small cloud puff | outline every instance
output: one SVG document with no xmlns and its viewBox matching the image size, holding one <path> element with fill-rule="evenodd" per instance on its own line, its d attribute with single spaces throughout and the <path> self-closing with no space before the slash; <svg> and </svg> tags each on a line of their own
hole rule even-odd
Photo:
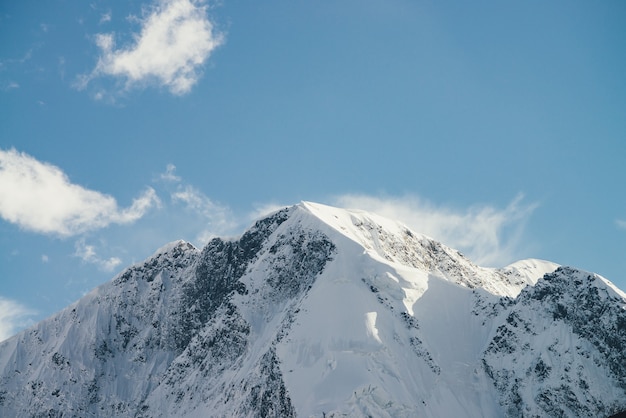
<svg viewBox="0 0 626 418">
<path fill-rule="evenodd" d="M 618 219 L 617 221 L 616 219 L 616 224 L 618 227 L 618 228 L 626 230 L 626 221 Z"/>
<path fill-rule="evenodd" d="M 113 33 L 99 34 L 95 36 L 95 41 L 101 53 L 96 66 L 90 74 L 79 76 L 76 86 L 80 89 L 85 88 L 92 79 L 103 76 L 109 76 L 123 80 L 124 90 L 154 84 L 167 88 L 172 94 L 181 95 L 188 93 L 199 78 L 201 67 L 215 49 L 223 43 L 223 36 L 215 31 L 213 25 L 208 18 L 204 0 L 160 0 L 151 10 L 145 18 L 140 20 L 141 32 L 134 35 L 134 43 L 116 49 Z"/>
<path fill-rule="evenodd" d="M 146 189 L 128 208 L 119 208 L 116 201 L 113 197 L 71 183 L 67 176 L 57 167 L 37 160 L 29 155 L 12 150 L 6 151 L 0 149 L 0 217 L 30 231 L 61 236 L 70 236 L 105 227 L 111 224 L 126 224 L 140 219 L 151 207 L 161 205 L 153 188 Z"/>
</svg>

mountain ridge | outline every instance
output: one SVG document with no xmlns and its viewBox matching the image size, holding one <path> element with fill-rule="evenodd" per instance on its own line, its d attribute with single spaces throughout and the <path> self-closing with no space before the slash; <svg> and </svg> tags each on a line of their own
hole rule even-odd
<svg viewBox="0 0 626 418">
<path fill-rule="evenodd" d="M 453 249 L 378 215 L 304 202 L 264 216 L 238 238 L 214 238 L 201 250 L 181 240 L 166 245 L 142 262 L 130 267 L 64 310 L 0 344 L 0 415 L 112 416 L 343 416 L 608 416 L 626 409 L 626 357 L 626 296 L 603 277 L 540 260 L 523 260 L 501 269 L 481 268 Z"/>
</svg>

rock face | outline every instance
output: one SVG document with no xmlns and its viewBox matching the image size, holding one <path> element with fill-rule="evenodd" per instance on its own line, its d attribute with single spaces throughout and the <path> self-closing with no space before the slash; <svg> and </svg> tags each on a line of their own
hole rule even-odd
<svg viewBox="0 0 626 418">
<path fill-rule="evenodd" d="M 626 387 L 626 314 L 623 295 L 616 292 L 601 277 L 562 266 L 554 272 L 546 275 L 533 287 L 526 288 L 511 304 L 504 323 L 499 326 L 483 357 L 485 368 L 502 395 L 500 399 L 509 416 L 608 416 L 624 408 L 624 393 Z"/>
<path fill-rule="evenodd" d="M 304 202 L 261 219 L 237 240 L 214 239 L 201 251 L 182 241 L 167 245 L 144 262 L 131 267 L 63 311 L 0 344 L 0 416 L 114 416 L 131 417 L 182 416 L 304 417 L 341 416 L 411 417 L 420 416 L 503 417 L 607 417 L 626 410 L 626 295 L 600 276 L 538 260 L 526 260 L 501 269 L 480 268 L 454 250 L 396 223 L 372 214 Z"/>
</svg>

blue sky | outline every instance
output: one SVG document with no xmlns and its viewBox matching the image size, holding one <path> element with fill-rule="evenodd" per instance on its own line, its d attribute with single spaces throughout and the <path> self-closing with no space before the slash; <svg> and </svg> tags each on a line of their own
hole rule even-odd
<svg viewBox="0 0 626 418">
<path fill-rule="evenodd" d="M 393 217 L 460 250 L 484 266 L 502 266 L 521 258 L 535 257 L 594 271 L 626 289 L 626 24 L 626 3 L 619 1 L 438 2 L 393 0 L 247 1 L 146 0 L 74 2 L 62 0 L 42 1 L 0 2 L 0 339 L 65 307 L 130 264 L 138 262 L 169 241 L 181 238 L 200 246 L 213 235 L 236 235 L 267 211 L 304 200 L 371 210 Z"/>
</svg>

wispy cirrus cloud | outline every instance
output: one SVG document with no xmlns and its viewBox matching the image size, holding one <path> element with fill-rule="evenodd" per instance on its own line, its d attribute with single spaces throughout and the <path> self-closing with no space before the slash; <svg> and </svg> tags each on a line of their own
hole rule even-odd
<svg viewBox="0 0 626 418">
<path fill-rule="evenodd" d="M 10 65 L 19 64 L 23 64 L 32 59 L 34 48 L 30 48 L 19 58 L 12 58 L 1 60 L 0 61 L 0 68 Z"/>
<path fill-rule="evenodd" d="M 196 236 L 195 241 L 201 246 L 205 245 L 209 240 L 217 236 L 231 233 L 238 228 L 239 224 L 229 207 L 214 202 L 200 191 L 192 186 L 187 186 L 172 195 L 173 202 L 184 204 L 187 210 L 193 212 L 200 217 L 202 227 Z"/>
<path fill-rule="evenodd" d="M 123 85 L 123 90 L 154 85 L 167 88 L 173 95 L 182 95 L 189 92 L 201 76 L 201 68 L 214 50 L 224 42 L 224 36 L 217 32 L 208 17 L 206 0 L 160 0 L 146 10 L 144 18 L 140 19 L 141 29 L 139 33 L 133 35 L 133 42 L 128 45 L 117 47 L 114 33 L 103 33 L 95 35 L 95 42 L 101 52 L 96 66 L 90 74 L 79 76 L 76 86 L 80 89 L 85 88 L 93 79 L 106 76 L 121 80 Z M 103 96 L 102 90 L 96 94 Z"/>
<path fill-rule="evenodd" d="M 437 205 L 413 195 L 387 198 L 358 194 L 349 194 L 335 198 L 335 205 L 366 210 L 403 222 L 416 232 L 425 234 L 467 254 L 471 260 L 485 266 L 503 266 L 515 260 L 518 254 L 525 223 L 536 208 L 537 204 L 523 202 L 523 196 L 519 195 L 502 209 L 487 205 L 474 206 L 461 209 Z"/>
<path fill-rule="evenodd" d="M 194 186 L 185 183 L 181 177 L 176 174 L 176 166 L 169 163 L 166 167 L 166 171 L 159 176 L 160 179 L 170 184 L 175 186 L 170 192 L 171 201 L 174 207 L 182 205 L 185 211 L 193 215 L 188 221 L 197 222 L 200 230 L 195 239 L 198 244 L 203 245 L 210 239 L 219 234 L 231 233 L 240 225 L 236 217 L 228 206 L 216 202 Z"/>
<path fill-rule="evenodd" d="M 15 301 L 0 296 L 0 342 L 12 336 L 19 330 L 33 323 L 31 318 L 36 312 Z"/>
<path fill-rule="evenodd" d="M 73 184 L 62 170 L 55 166 L 38 160 L 26 154 L 13 149 L 6 151 L 0 149 L 0 217 L 25 229 L 35 232 L 63 236 L 70 236 L 105 227 L 111 224 L 127 224 L 138 220 L 151 208 L 161 204 L 154 189 L 148 188 L 126 208 L 119 208 L 115 199 L 111 196 Z"/>
<path fill-rule="evenodd" d="M 254 211 L 250 212 L 248 216 L 249 220 L 255 220 L 266 216 L 272 213 L 289 206 L 289 205 L 272 202 L 267 203 L 263 203 L 254 205 Z"/>
</svg>

